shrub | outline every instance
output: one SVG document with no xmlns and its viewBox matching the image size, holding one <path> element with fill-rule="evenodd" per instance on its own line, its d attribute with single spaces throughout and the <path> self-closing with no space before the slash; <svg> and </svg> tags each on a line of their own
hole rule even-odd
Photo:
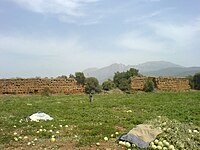
<svg viewBox="0 0 200 150">
<path fill-rule="evenodd" d="M 130 77 L 137 76 L 139 75 L 139 71 L 137 69 L 131 68 L 129 68 L 131 69 L 125 72 L 116 72 L 113 78 L 113 82 L 115 83 L 116 87 L 118 87 L 120 90 L 125 91 L 130 90 Z"/>
<path fill-rule="evenodd" d="M 115 83 L 114 85 L 113 81 L 109 80 L 108 81 L 104 81 L 102 85 L 103 90 L 109 91 L 110 90 L 114 88 L 115 87 Z"/>
<path fill-rule="evenodd" d="M 75 74 L 75 78 L 76 80 L 79 84 L 83 84 L 84 86 L 85 82 L 85 78 L 84 73 L 80 72 L 76 72 Z"/>
<path fill-rule="evenodd" d="M 85 91 L 87 94 L 92 93 L 100 93 L 101 92 L 101 88 L 99 84 L 99 81 L 94 77 L 88 77 L 90 78 L 86 78 L 85 83 Z"/>
<path fill-rule="evenodd" d="M 200 90 L 200 73 L 196 73 L 193 78 L 194 88 L 195 89 Z"/>
<path fill-rule="evenodd" d="M 130 90 L 130 84 L 128 79 L 123 78 L 123 79 L 120 80 L 120 84 L 119 84 L 118 88 L 123 91 L 127 91 L 126 92 Z"/>
<path fill-rule="evenodd" d="M 151 80 L 147 80 L 144 87 L 144 91 L 146 92 L 150 92 L 154 91 L 154 82 Z"/>
</svg>

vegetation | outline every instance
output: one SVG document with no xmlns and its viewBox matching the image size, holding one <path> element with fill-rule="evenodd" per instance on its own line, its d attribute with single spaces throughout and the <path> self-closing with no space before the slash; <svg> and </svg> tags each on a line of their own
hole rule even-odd
<svg viewBox="0 0 200 150">
<path fill-rule="evenodd" d="M 92 93 L 100 93 L 101 92 L 101 88 L 98 81 L 95 77 L 88 77 L 90 78 L 86 78 L 85 83 L 85 91 L 87 94 Z"/>
<path fill-rule="evenodd" d="M 102 88 L 103 90 L 108 91 L 114 88 L 115 87 L 115 83 L 114 85 L 113 81 L 109 80 L 105 81 L 102 83 Z"/>
<path fill-rule="evenodd" d="M 85 82 L 85 78 L 86 79 L 83 72 L 77 72 L 75 73 L 75 77 L 76 81 L 80 84 L 83 84 L 84 86 Z"/>
<path fill-rule="evenodd" d="M 131 90 L 130 89 L 130 77 L 137 76 L 139 75 L 139 71 L 137 69 L 131 68 L 131 69 L 125 72 L 119 72 L 115 73 L 114 77 L 113 78 L 113 82 L 115 83 L 116 87 L 117 87 L 123 91 Z"/>
<path fill-rule="evenodd" d="M 116 132 L 119 132 L 119 136 L 133 128 L 133 126 L 157 118 L 157 116 L 165 116 L 170 120 L 174 119 L 181 123 L 186 124 L 187 130 L 184 129 L 179 125 L 181 131 L 177 133 L 186 132 L 191 128 L 193 137 L 188 136 L 193 140 L 198 140 L 195 133 L 193 133 L 193 129 L 199 131 L 200 121 L 200 111 L 199 106 L 200 92 L 196 91 L 197 92 L 170 92 L 148 93 L 124 94 L 95 95 L 95 100 L 92 104 L 90 103 L 87 95 L 64 95 L 47 97 L 34 95 L 32 96 L 0 96 L 0 124 L 1 128 L 0 133 L 0 149 L 3 149 L 7 147 L 14 149 L 23 147 L 25 149 L 53 149 L 66 148 L 67 142 L 75 144 L 78 147 L 90 145 L 94 145 L 98 142 L 103 145 L 103 140 L 105 136 L 110 137 L 110 135 Z M 19 120 L 24 117 L 39 111 L 45 112 L 55 119 L 51 121 L 30 122 L 22 121 Z M 56 142 L 50 142 L 51 135 L 55 135 Z M 116 138 L 110 144 L 115 145 Z M 170 126 L 171 120 L 168 124 L 165 126 Z M 174 142 L 175 139 L 169 139 Z M 91 148 L 89 147 L 83 148 L 84 149 Z M 116 147 L 117 150 L 120 147 Z"/>
<path fill-rule="evenodd" d="M 70 73 L 69 78 L 74 78 L 75 80 L 75 77 L 72 73 L 71 75 Z"/>
<path fill-rule="evenodd" d="M 189 81 L 189 86 L 190 84 L 191 89 L 194 89 L 194 85 L 193 76 L 191 75 L 186 77 Z"/>
<path fill-rule="evenodd" d="M 200 90 L 200 73 L 197 73 L 193 76 L 187 76 L 188 80 L 189 80 L 189 84 L 192 89 Z"/>
<path fill-rule="evenodd" d="M 144 86 L 144 91 L 146 92 L 150 92 L 154 91 L 154 86 L 155 88 L 154 83 L 152 80 L 147 80 Z"/>
<path fill-rule="evenodd" d="M 193 77 L 194 90 L 195 89 L 200 90 L 200 73 L 196 73 Z"/>
</svg>

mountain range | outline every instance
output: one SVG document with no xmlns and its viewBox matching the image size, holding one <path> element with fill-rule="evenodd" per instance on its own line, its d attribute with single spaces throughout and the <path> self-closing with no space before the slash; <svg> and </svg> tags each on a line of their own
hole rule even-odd
<svg viewBox="0 0 200 150">
<path fill-rule="evenodd" d="M 114 73 L 118 71 L 121 72 L 129 70 L 130 68 L 134 68 L 139 70 L 139 73 L 143 74 L 141 75 L 152 76 L 169 76 L 184 77 L 189 75 L 193 75 L 198 72 L 200 72 L 200 67 L 186 67 L 175 64 L 170 62 L 164 61 L 149 61 L 151 62 L 146 62 L 141 64 L 135 65 L 129 65 L 119 64 L 115 63 L 105 67 L 101 68 L 89 68 L 84 70 L 83 73 L 84 73 L 86 77 L 96 77 L 99 81 L 101 83 L 106 80 L 111 79 L 113 79 Z"/>
</svg>

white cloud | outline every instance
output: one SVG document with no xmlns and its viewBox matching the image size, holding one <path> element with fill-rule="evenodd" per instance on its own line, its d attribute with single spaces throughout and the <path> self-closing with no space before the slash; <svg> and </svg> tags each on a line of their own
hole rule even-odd
<svg viewBox="0 0 200 150">
<path fill-rule="evenodd" d="M 34 12 L 45 14 L 50 14 L 63 15 L 76 16 L 74 17 L 83 16 L 85 15 L 83 11 L 82 12 L 82 7 L 83 7 L 88 4 L 91 3 L 97 2 L 99 0 L 10 0 L 16 3 L 25 8 Z"/>
<path fill-rule="evenodd" d="M 135 50 L 147 51 L 156 52 L 175 51 L 177 52 L 182 51 L 187 51 L 193 48 L 198 45 L 200 46 L 200 29 L 199 22 L 190 23 L 186 24 L 180 25 L 169 23 L 161 23 L 153 22 L 145 24 L 145 31 L 144 28 L 140 28 L 140 29 L 136 31 L 134 30 L 131 32 L 121 35 L 117 41 L 118 45 L 119 45 L 128 49 Z M 150 31 L 146 32 L 147 28 Z"/>
<path fill-rule="evenodd" d="M 153 18 L 154 17 L 159 16 L 161 13 L 161 11 L 157 10 L 159 11 L 155 11 L 149 14 L 138 17 L 133 17 L 125 19 L 125 21 L 123 22 L 128 23 L 133 23 L 142 21 Z"/>
<path fill-rule="evenodd" d="M 65 54 L 71 52 L 70 50 L 73 49 L 73 51 L 79 51 L 81 50 L 81 46 L 80 48 L 78 42 L 78 37 L 74 37 L 63 39 L 49 38 L 45 38 L 41 39 L 28 37 L 14 36 L 0 36 L 0 52 L 6 52 L 28 54 L 41 54 L 58 55 L 56 54 L 62 52 Z"/>
<path fill-rule="evenodd" d="M 158 52 L 164 48 L 165 47 L 164 43 L 160 42 L 159 42 L 154 38 L 146 36 L 143 36 L 142 33 L 135 31 L 134 32 L 128 33 L 125 34 L 121 36 L 117 42 L 120 46 L 124 47 L 130 50 L 141 51 L 150 51 L 154 52 L 158 51 Z"/>
<path fill-rule="evenodd" d="M 107 62 L 111 63 L 110 60 L 105 53 L 98 52 L 93 50 L 87 42 L 78 36 L 72 36 L 64 38 L 57 38 L 51 37 L 41 38 L 26 36 L 22 36 L 16 35 L 14 36 L 0 36 L 0 67 L 1 77 L 17 77 L 15 76 L 23 77 L 46 76 L 56 76 L 64 74 L 67 75 L 73 73 L 77 71 L 81 71 L 86 68 L 91 67 L 97 67 L 108 64 Z M 106 59 L 102 62 L 103 58 L 108 58 Z"/>
<path fill-rule="evenodd" d="M 148 21 L 152 21 L 152 19 L 162 18 L 160 17 L 163 16 L 164 13 L 168 13 L 173 10 L 177 8 L 174 7 L 168 7 L 158 10 L 153 11 L 148 13 L 149 14 L 144 14 L 136 16 L 136 14 L 134 17 L 134 14 L 131 18 L 130 15 L 128 19 L 127 17 L 124 21 L 126 23 L 136 23 L 141 22 L 146 23 Z"/>
<path fill-rule="evenodd" d="M 178 50 L 183 50 L 190 47 L 191 49 L 193 46 L 193 44 L 199 44 L 200 42 L 199 38 L 200 36 L 200 27 L 198 22 L 193 22 L 195 23 L 191 23 L 179 25 L 168 23 L 153 23 L 150 25 L 153 29 L 156 35 L 157 36 L 169 41 L 174 44 L 174 47 Z"/>
</svg>

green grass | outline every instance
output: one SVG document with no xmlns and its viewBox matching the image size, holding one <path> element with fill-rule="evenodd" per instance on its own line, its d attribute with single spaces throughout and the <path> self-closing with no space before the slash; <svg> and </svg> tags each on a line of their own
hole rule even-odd
<svg viewBox="0 0 200 150">
<path fill-rule="evenodd" d="M 48 97 L 32 95 L 33 96 L 0 96 L 0 143 L 0 148 L 4 146 L 8 147 L 13 144 L 14 132 L 18 132 L 22 136 L 28 136 L 37 137 L 41 139 L 49 139 L 53 133 L 43 132 L 39 135 L 35 132 L 42 127 L 48 130 L 52 129 L 51 124 L 58 128 L 53 128 L 54 131 L 60 130 L 60 133 L 57 137 L 61 139 L 73 139 L 77 144 L 79 146 L 92 144 L 117 131 L 117 126 L 125 130 L 125 132 L 130 130 L 133 126 L 154 118 L 157 116 L 165 116 L 170 119 L 175 119 L 181 122 L 188 123 L 192 123 L 197 126 L 200 126 L 200 92 L 196 91 L 197 92 L 171 92 L 149 93 L 120 94 L 100 95 L 94 95 L 94 102 L 90 103 L 87 95 L 61 95 Z M 39 111 L 44 112 L 55 118 L 53 121 L 29 122 L 25 122 L 19 123 L 19 120 L 24 117 Z M 67 129 L 58 127 L 61 125 L 70 125 Z M 132 110 L 132 112 L 125 112 L 128 110 Z M 16 124 L 16 128 L 12 127 Z"/>
</svg>

